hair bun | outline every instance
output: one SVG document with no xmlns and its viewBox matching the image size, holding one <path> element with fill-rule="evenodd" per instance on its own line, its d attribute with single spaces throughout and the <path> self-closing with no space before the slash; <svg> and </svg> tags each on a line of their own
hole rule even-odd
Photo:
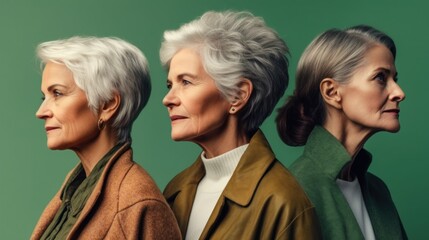
<svg viewBox="0 0 429 240">
<path fill-rule="evenodd" d="M 297 96 L 294 95 L 287 98 L 285 105 L 279 108 L 277 117 L 276 118 L 277 130 L 280 137 L 285 144 L 292 146 L 301 146 L 306 144 L 308 137 L 315 125 L 313 118 L 305 114 L 303 101 Z"/>
</svg>

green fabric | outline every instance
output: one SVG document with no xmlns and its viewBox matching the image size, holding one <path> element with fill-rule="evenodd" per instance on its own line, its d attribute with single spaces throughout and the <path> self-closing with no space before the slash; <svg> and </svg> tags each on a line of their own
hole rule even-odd
<svg viewBox="0 0 429 240">
<path fill-rule="evenodd" d="M 86 203 L 103 171 L 105 166 L 111 157 L 123 144 L 118 144 L 109 151 L 94 167 L 88 177 L 86 177 L 82 164 L 79 164 L 72 173 L 69 178 L 63 189 L 62 195 L 61 196 L 62 204 L 53 220 L 40 239 L 44 240 L 65 239 L 77 220 Z"/>
<path fill-rule="evenodd" d="M 321 225 L 324 239 L 337 239 L 360 240 L 364 239 L 363 235 L 350 207 L 338 186 L 336 180 L 345 165 L 351 161 L 351 157 L 339 141 L 321 126 L 316 126 L 309 137 L 302 156 L 300 157 L 291 165 L 290 169 L 302 186 L 315 206 Z M 406 233 L 403 227 L 395 206 L 391 198 L 389 190 L 382 180 L 367 171 L 371 161 L 371 154 L 362 149 L 356 157 L 352 165 L 353 174 L 358 177 L 366 207 L 375 233 L 376 239 L 381 240 L 407 239 Z"/>
</svg>

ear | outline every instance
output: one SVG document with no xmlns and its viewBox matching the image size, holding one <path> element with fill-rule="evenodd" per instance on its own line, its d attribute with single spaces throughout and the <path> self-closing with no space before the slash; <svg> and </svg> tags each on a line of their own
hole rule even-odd
<svg viewBox="0 0 429 240">
<path fill-rule="evenodd" d="M 103 104 L 102 108 L 100 110 L 100 117 L 98 117 L 104 121 L 104 122 L 108 122 L 117 111 L 119 107 L 121 100 L 119 93 L 115 92 L 111 100 Z"/>
<path fill-rule="evenodd" d="M 342 108 L 341 101 L 341 95 L 339 89 L 339 83 L 333 79 L 331 78 L 326 78 L 321 81 L 320 85 L 320 89 L 321 95 L 323 99 L 326 104 L 335 108 L 340 109 Z"/>
<path fill-rule="evenodd" d="M 251 81 L 249 79 L 243 78 L 239 85 L 239 90 L 237 95 L 233 101 L 231 103 L 230 111 L 229 109 L 230 114 L 235 114 L 245 106 L 250 98 L 251 95 L 253 90 L 253 85 Z"/>
</svg>

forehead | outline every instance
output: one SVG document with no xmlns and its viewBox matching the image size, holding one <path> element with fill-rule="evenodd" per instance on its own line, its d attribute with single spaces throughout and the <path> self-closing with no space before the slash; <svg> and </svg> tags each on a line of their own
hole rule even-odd
<svg viewBox="0 0 429 240">
<path fill-rule="evenodd" d="M 365 56 L 364 65 L 364 67 L 379 68 L 384 68 L 391 71 L 392 73 L 396 73 L 396 69 L 393 56 L 389 49 L 383 45 L 375 45 L 375 46 L 369 49 Z"/>
<path fill-rule="evenodd" d="M 65 65 L 52 62 L 48 62 L 45 66 L 43 71 L 42 78 L 42 85 L 62 84 L 64 85 L 75 84 L 73 76 L 73 74 Z"/>
<path fill-rule="evenodd" d="M 201 58 L 198 53 L 191 49 L 185 48 L 186 49 L 182 49 L 175 54 L 171 60 L 169 68 L 169 72 L 168 74 L 169 78 L 172 77 L 183 74 L 190 74 L 195 75 L 204 69 L 203 68 Z"/>
</svg>

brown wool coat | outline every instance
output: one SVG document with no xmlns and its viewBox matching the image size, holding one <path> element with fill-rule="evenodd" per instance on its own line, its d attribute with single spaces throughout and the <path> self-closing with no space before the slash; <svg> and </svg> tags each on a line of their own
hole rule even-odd
<svg viewBox="0 0 429 240">
<path fill-rule="evenodd" d="M 145 170 L 132 160 L 132 150 L 128 143 L 114 154 L 105 167 L 101 176 L 83 209 L 77 221 L 68 235 L 67 239 L 90 239 L 92 240 L 101 239 L 181 239 L 180 231 L 173 214 L 155 183 Z M 42 214 L 32 234 L 31 239 L 35 240 L 41 237 L 53 219 L 61 204 L 60 198 L 63 187 L 62 187 L 50 202 Z M 65 183 L 69 177 L 72 170 L 66 178 Z"/>
<path fill-rule="evenodd" d="M 316 240 L 321 238 L 320 226 L 316 216 L 314 207 L 298 183 L 288 170 L 276 159 L 269 145 L 262 132 L 258 131 L 252 138 L 236 169 L 220 197 L 199 239 L 265 239 L 269 240 L 282 239 Z M 164 191 L 164 195 L 172 208 L 183 234 L 186 234 L 190 215 L 198 185 L 206 173 L 200 156 L 195 163 L 179 174 L 169 183 Z"/>
</svg>

